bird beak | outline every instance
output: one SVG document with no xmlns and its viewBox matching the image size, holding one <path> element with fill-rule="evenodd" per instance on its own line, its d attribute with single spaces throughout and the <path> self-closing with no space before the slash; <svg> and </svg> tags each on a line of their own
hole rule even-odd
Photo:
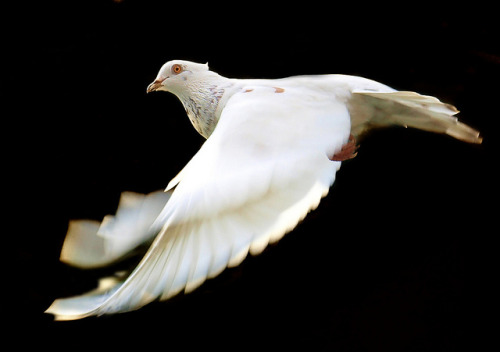
<svg viewBox="0 0 500 352">
<path fill-rule="evenodd" d="M 163 86 L 162 83 L 166 78 L 162 78 L 164 79 L 157 79 L 147 87 L 147 93 L 149 93 L 157 90 Z"/>
</svg>

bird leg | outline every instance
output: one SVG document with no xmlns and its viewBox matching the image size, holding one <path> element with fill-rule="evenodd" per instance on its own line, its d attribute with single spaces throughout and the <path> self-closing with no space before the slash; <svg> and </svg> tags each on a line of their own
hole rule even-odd
<svg viewBox="0 0 500 352">
<path fill-rule="evenodd" d="M 357 154 L 357 147 L 355 138 L 351 133 L 350 135 L 347 143 L 342 146 L 341 150 L 334 154 L 330 159 L 330 160 L 335 161 L 343 161 L 354 158 Z"/>
</svg>

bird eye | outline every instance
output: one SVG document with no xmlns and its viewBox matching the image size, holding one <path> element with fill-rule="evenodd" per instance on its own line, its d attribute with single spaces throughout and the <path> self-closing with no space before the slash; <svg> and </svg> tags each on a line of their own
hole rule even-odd
<svg viewBox="0 0 500 352">
<path fill-rule="evenodd" d="M 174 64 L 171 69 L 172 73 L 174 74 L 178 74 L 182 72 L 183 70 L 182 66 L 178 64 Z"/>
</svg>

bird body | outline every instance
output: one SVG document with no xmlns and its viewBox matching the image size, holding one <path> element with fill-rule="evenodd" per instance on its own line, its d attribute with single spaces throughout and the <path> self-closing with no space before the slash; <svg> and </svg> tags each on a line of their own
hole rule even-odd
<svg viewBox="0 0 500 352">
<path fill-rule="evenodd" d="M 355 89 L 365 89 L 375 91 L 391 92 L 395 90 L 380 83 L 360 77 L 341 75 L 324 75 L 298 76 L 273 80 L 259 79 L 232 79 L 223 77 L 209 70 L 207 65 L 197 64 L 179 60 L 175 60 L 168 63 L 163 66 L 154 82 L 148 88 L 148 92 L 159 90 L 166 90 L 176 95 L 182 103 L 192 124 L 199 133 L 206 138 L 210 136 L 218 121 L 227 101 L 236 93 L 249 93 L 259 89 L 260 93 L 275 93 L 294 92 L 298 89 L 302 98 L 308 98 L 317 101 L 326 95 L 327 100 L 335 99 L 346 103 Z M 177 74 L 172 71 L 172 66 L 181 67 L 182 72 Z M 161 84 L 168 80 L 168 86 Z M 175 77 L 183 73 L 184 77 Z"/>
<path fill-rule="evenodd" d="M 328 192 L 342 161 L 352 156 L 354 149 L 345 147 L 372 127 L 402 125 L 447 134 L 467 142 L 480 143 L 479 133 L 452 117 L 457 111 L 453 106 L 442 103 L 437 99 L 412 92 L 399 92 L 385 85 L 365 78 L 341 75 L 299 76 L 274 80 L 255 79 L 245 80 L 225 78 L 209 70 L 207 65 L 175 60 L 163 65 L 156 78 L 146 91 L 169 91 L 180 99 L 195 129 L 207 139 L 199 151 L 169 184 L 164 195 L 130 196 L 132 202 L 121 201 L 114 221 L 101 224 L 80 222 L 78 226 L 70 226 L 61 259 L 70 264 L 82 267 L 102 266 L 116 260 L 142 242 L 153 241 L 144 257 L 133 272 L 124 281 L 111 280 L 114 286 L 103 285 L 91 293 L 76 297 L 56 300 L 47 311 L 62 320 L 134 310 L 156 299 L 167 299 L 182 291 L 189 292 L 227 268 L 238 265 L 249 254 L 258 254 L 270 243 L 278 241 L 312 210 Z M 85 255 L 92 250 L 95 256 Z"/>
</svg>

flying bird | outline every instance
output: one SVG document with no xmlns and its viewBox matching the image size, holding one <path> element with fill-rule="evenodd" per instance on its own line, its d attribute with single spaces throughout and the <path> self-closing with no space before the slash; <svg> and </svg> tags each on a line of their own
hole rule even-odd
<svg viewBox="0 0 500 352">
<path fill-rule="evenodd" d="M 154 81 L 147 88 L 147 92 L 164 91 L 174 93 L 182 103 L 193 126 L 207 140 L 177 176 L 170 181 L 165 190 L 144 195 L 131 192 L 123 193 L 115 216 L 106 216 L 101 223 L 87 220 L 75 220 L 70 222 L 61 253 L 61 261 L 80 268 L 97 268 L 116 262 L 144 244 L 149 245 L 144 257 L 128 276 L 119 275 L 102 279 L 97 289 L 80 296 L 58 299 L 46 310 L 61 321 L 134 310 L 156 300 L 164 300 L 183 292 L 191 292 L 208 279 L 216 276 L 226 268 L 239 265 L 249 253 L 256 255 L 291 231 L 328 193 L 342 162 L 356 156 L 359 139 L 368 129 L 396 125 L 445 134 L 469 143 L 481 143 L 479 132 L 457 120 L 455 107 L 432 97 L 406 91 L 399 91 L 373 80 L 347 75 L 320 75 L 298 76 L 280 79 L 229 79 L 209 70 L 208 65 L 174 59 L 163 65 Z"/>
</svg>

